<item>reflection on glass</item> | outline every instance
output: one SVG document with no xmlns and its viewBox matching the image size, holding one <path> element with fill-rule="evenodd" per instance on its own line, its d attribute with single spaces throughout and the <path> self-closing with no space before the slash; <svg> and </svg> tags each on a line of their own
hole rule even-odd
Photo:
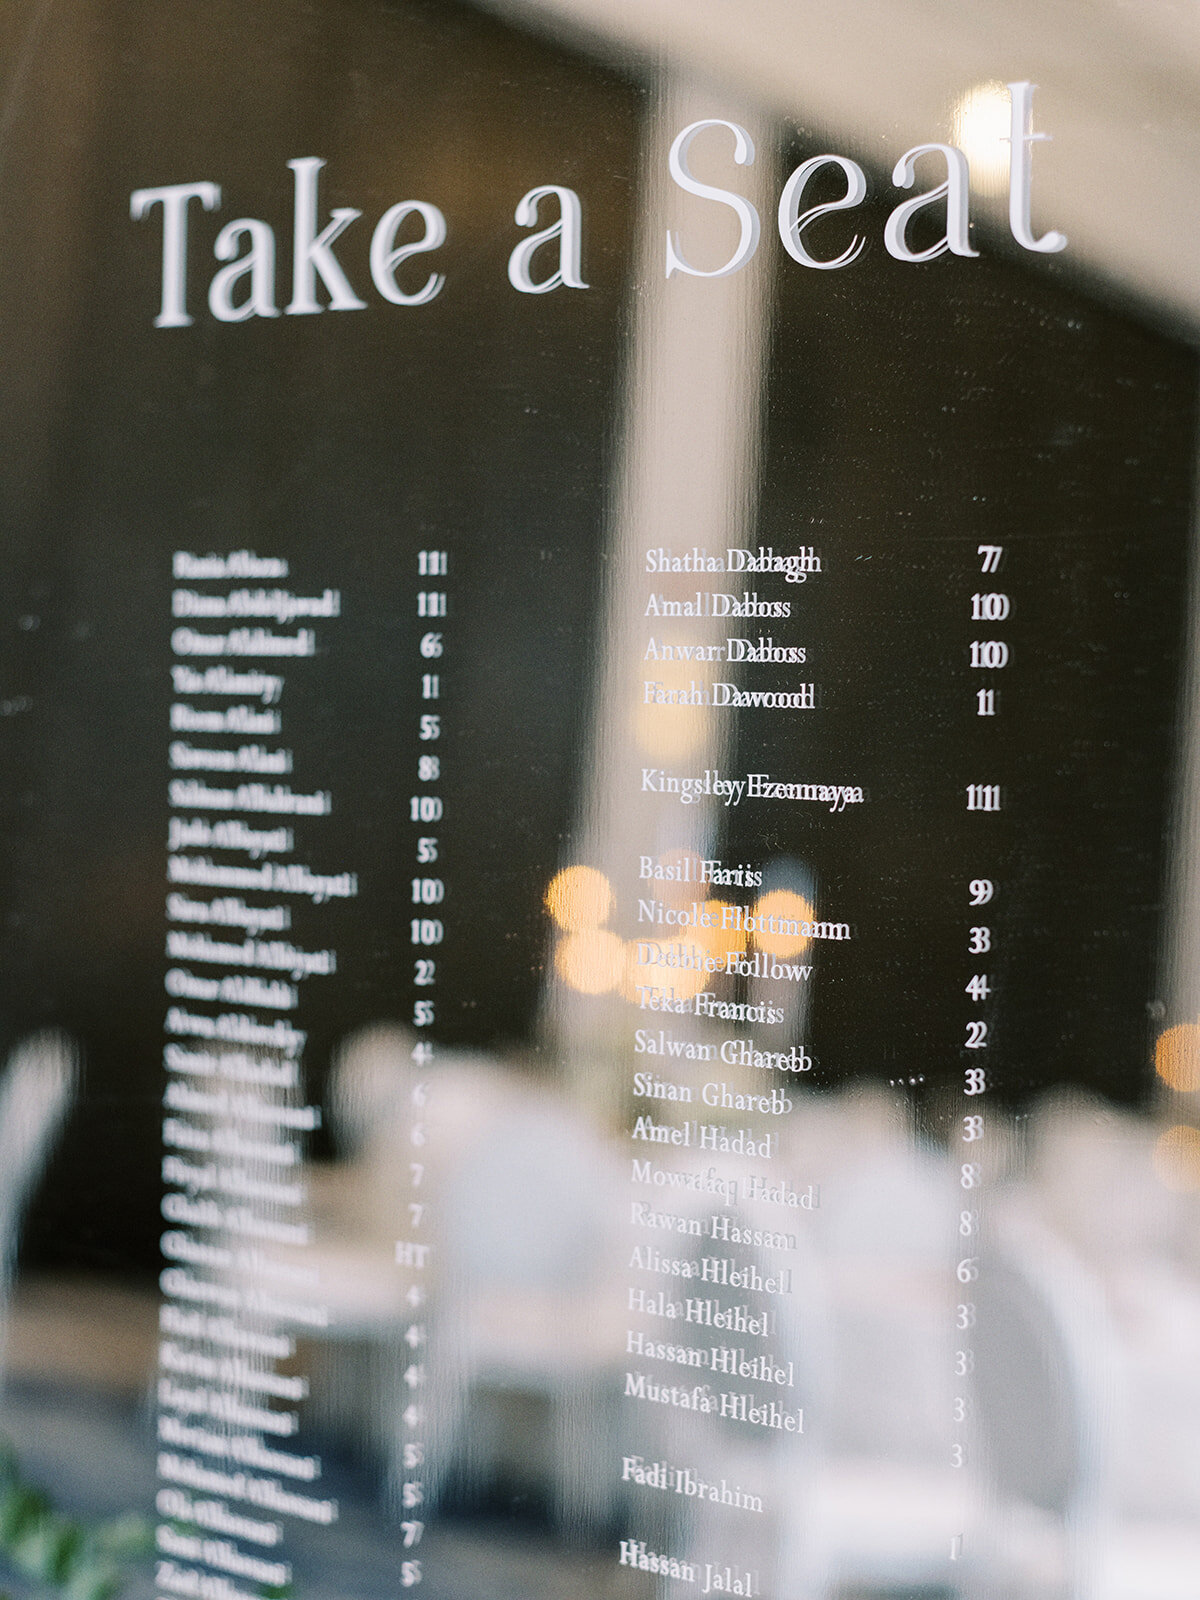
<svg viewBox="0 0 1200 1600">
<path fill-rule="evenodd" d="M 0 1080 L 0 1591 L 214 1600 L 438 1594 L 821 1600 L 1192 1600 L 1199 1563 L 1199 1190 L 1190 717 L 1185 711 L 1196 396 L 1185 209 L 1191 69 L 1166 14 L 1060 37 L 1060 19 L 1022 20 L 1021 78 L 965 13 L 839 15 L 834 49 L 818 13 L 717 15 L 669 5 L 600 17 L 585 0 L 509 8 L 353 1 L 316 15 L 280 0 L 241 13 L 201 0 L 183 16 L 122 4 L 15 8 L 6 37 L 4 194 L 17 229 L 4 256 L 6 601 L 5 1062 Z M 1031 236 L 1066 233 L 1068 250 L 1024 245 L 1002 211 L 1016 169 L 1033 172 Z M 157 183 L 195 189 L 169 217 L 130 194 Z M 1036 69 L 1038 135 L 1012 148 Z M 154 323 L 168 277 L 191 312 Z"/>
</svg>

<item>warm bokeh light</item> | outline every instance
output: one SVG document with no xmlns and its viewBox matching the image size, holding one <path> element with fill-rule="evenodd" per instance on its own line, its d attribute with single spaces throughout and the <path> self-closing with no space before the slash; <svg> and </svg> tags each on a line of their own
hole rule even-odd
<svg viewBox="0 0 1200 1600">
<path fill-rule="evenodd" d="M 714 976 L 694 967 L 671 967 L 651 962 L 639 962 L 639 943 L 658 943 L 667 951 L 673 952 L 681 943 L 690 955 L 709 953 L 693 938 L 693 929 L 687 929 L 670 936 L 663 935 L 655 939 L 632 940 L 627 944 L 621 991 L 623 997 L 635 1003 L 639 1001 L 638 987 L 672 991 L 675 998 L 691 999 L 705 988 Z M 671 1020 L 668 1014 L 657 1019 L 665 1023 Z M 653 1013 L 648 1013 L 648 1020 L 656 1021 Z"/>
<path fill-rule="evenodd" d="M 808 936 L 793 930 L 793 926 L 811 922 L 814 915 L 813 908 L 805 898 L 794 891 L 779 889 L 769 891 L 758 899 L 752 913 L 755 919 L 774 917 L 781 927 L 754 932 L 753 939 L 759 949 L 779 957 L 799 956 L 807 949 L 811 941 Z"/>
<path fill-rule="evenodd" d="M 1200 1188 L 1200 1131 L 1189 1125 L 1180 1124 L 1170 1128 L 1160 1135 L 1154 1148 L 1153 1158 L 1155 1171 L 1161 1182 L 1168 1188 L 1177 1192 L 1190 1192 Z"/>
<path fill-rule="evenodd" d="M 713 926 L 707 927 L 701 925 L 689 930 L 689 935 L 710 953 L 723 955 L 730 950 L 742 953 L 746 946 L 746 934 L 742 928 L 722 927 L 724 914 L 728 908 L 726 902 L 718 899 L 704 901 L 700 909 L 712 918 Z"/>
<path fill-rule="evenodd" d="M 549 884 L 545 896 L 545 906 L 560 928 L 569 933 L 598 928 L 608 919 L 613 907 L 613 893 L 608 878 L 597 869 L 582 865 L 574 865 L 560 871 Z"/>
<path fill-rule="evenodd" d="M 609 992 L 621 983 L 626 967 L 626 949 L 623 941 L 610 931 L 592 928 L 568 934 L 559 944 L 555 953 L 555 967 L 561 979 L 571 987 L 584 994 L 599 995 Z"/>
<path fill-rule="evenodd" d="M 972 187 L 997 193 L 1007 182 L 1009 169 L 1009 140 L 1011 124 L 1011 103 L 1007 87 L 1001 82 L 987 82 L 968 89 L 956 102 L 952 118 L 951 143 L 963 150 L 968 160 Z"/>
<path fill-rule="evenodd" d="M 1183 1092 L 1200 1090 L 1200 1023 L 1186 1023 L 1167 1028 L 1158 1038 L 1155 1050 L 1155 1066 L 1158 1076 L 1172 1089 Z"/>
</svg>

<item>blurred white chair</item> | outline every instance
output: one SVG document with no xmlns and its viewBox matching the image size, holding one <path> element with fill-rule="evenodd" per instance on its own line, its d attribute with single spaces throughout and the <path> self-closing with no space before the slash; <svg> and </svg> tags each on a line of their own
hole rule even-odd
<svg viewBox="0 0 1200 1600">
<path fill-rule="evenodd" d="M 477 1414 L 483 1395 L 521 1400 L 544 1419 L 543 1437 L 523 1440 L 532 1476 L 551 1486 L 560 1523 L 591 1531 L 613 1515 L 612 1473 L 607 1468 L 620 1403 L 629 1233 L 624 1223 L 628 1182 L 605 1143 L 589 1125 L 539 1087 L 510 1086 L 489 1125 L 457 1150 L 453 1171 L 445 1171 L 438 1210 L 439 1294 L 430 1327 L 431 1364 L 437 1376 L 436 1403 L 430 1408 L 440 1423 L 433 1458 L 460 1479 L 488 1478 Z M 441 1477 L 436 1468 L 428 1475 L 435 1494 Z"/>
<path fill-rule="evenodd" d="M 321 1296 L 330 1306 L 331 1328 L 321 1340 L 333 1375 L 353 1359 L 362 1378 L 357 1396 L 314 1373 L 314 1400 L 339 1406 L 386 1455 L 396 1496 L 413 1471 L 404 1467 L 405 1445 L 415 1437 L 402 1418 L 411 1401 L 422 1404 L 423 1491 L 430 1508 L 453 1487 L 486 1492 L 492 1481 L 526 1481 L 550 1488 L 560 1524 L 589 1532 L 612 1521 L 619 1492 L 606 1465 L 614 1454 L 623 1367 L 628 1253 L 628 1172 L 584 1113 L 571 1109 L 556 1087 L 482 1053 L 442 1050 L 428 1066 L 412 1063 L 412 1036 L 380 1025 L 346 1041 L 329 1093 L 330 1126 L 344 1161 L 308 1175 L 316 1238 L 302 1260 L 319 1271 Z M 395 1262 L 396 1241 L 417 1240 L 432 1247 L 420 1280 Z M 414 1392 L 403 1381 L 408 1365 L 424 1366 L 429 1388 Z M 404 1300 L 409 1281 L 421 1281 L 430 1298 L 417 1310 Z M 424 1343 L 410 1347 L 404 1336 L 418 1324 Z M 409 1210 L 413 1204 L 426 1208 L 417 1223 Z M 411 1142 L 415 1123 L 422 1126 L 421 1144 Z"/>
<path fill-rule="evenodd" d="M 960 1206 L 957 1185 L 943 1155 L 915 1140 L 901 1100 L 867 1086 L 805 1108 L 792 1137 L 813 1147 L 801 1170 L 821 1180 L 821 1206 L 810 1223 L 826 1289 L 823 1391 L 806 1421 L 807 1445 L 817 1458 L 807 1506 L 797 1508 L 784 1532 L 784 1571 L 803 1573 L 796 1600 L 847 1594 L 934 1592 L 951 1585 L 950 1538 L 963 1527 L 966 1485 L 950 1464 L 955 1300 L 953 1245 Z"/>
<path fill-rule="evenodd" d="M 1096 1600 L 1110 1501 L 1113 1397 L 1119 1386 L 1118 1354 L 1104 1296 L 1086 1265 L 1040 1223 L 1020 1190 L 997 1198 L 977 1282 L 971 1289 L 978 1316 L 973 1338 L 976 1366 L 972 1387 L 977 1448 L 988 1491 L 979 1519 L 983 1548 L 975 1538 L 966 1593 L 988 1596 L 998 1593 L 1058 1600 Z"/>
<path fill-rule="evenodd" d="M 22 1219 L 51 1149 L 65 1119 L 77 1077 L 77 1054 L 71 1042 L 63 1033 L 47 1031 L 30 1036 L 12 1051 L 0 1083 L 0 1376 L 3 1372 L 11 1295 Z"/>
</svg>

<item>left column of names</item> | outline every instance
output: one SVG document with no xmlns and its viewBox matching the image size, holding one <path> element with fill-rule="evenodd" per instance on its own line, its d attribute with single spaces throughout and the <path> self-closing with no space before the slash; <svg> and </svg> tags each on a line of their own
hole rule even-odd
<svg viewBox="0 0 1200 1600">
<path fill-rule="evenodd" d="M 157 1594 L 250 1600 L 293 1583 L 286 1536 L 290 1519 L 326 1526 L 337 1518 L 337 1503 L 321 1492 L 321 1459 L 303 1449 L 301 1414 L 309 1383 L 297 1359 L 297 1340 L 330 1324 L 316 1270 L 305 1260 L 311 1240 L 304 1177 L 305 1141 L 320 1119 L 302 1093 L 304 988 L 336 973 L 337 955 L 320 937 L 321 909 L 357 894 L 357 876 L 323 861 L 322 821 L 333 811 L 333 792 L 293 777 L 298 755 L 287 740 L 288 686 L 314 672 L 342 610 L 340 592 L 294 593 L 287 560 L 238 549 L 222 554 L 173 553 L 167 858 L 162 1237 L 158 1402 Z M 302 752 L 304 774 L 315 764 Z"/>
</svg>

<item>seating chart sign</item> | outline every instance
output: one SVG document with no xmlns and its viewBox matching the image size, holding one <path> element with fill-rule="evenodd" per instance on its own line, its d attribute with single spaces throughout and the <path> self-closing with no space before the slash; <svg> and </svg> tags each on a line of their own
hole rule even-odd
<svg viewBox="0 0 1200 1600">
<path fill-rule="evenodd" d="M 1174 11 L 1098 17 L 1090 39 L 1007 0 L 987 24 L 949 9 L 592 2 L 17 0 L 0 21 L 0 249 L 2 985 L 0 1087 L 0 1594 L 92 1600 L 451 1600 L 703 1600 L 1193 1600 L 1200 1554 L 1200 1200 L 1195 594 L 1198 68 Z"/>
</svg>

